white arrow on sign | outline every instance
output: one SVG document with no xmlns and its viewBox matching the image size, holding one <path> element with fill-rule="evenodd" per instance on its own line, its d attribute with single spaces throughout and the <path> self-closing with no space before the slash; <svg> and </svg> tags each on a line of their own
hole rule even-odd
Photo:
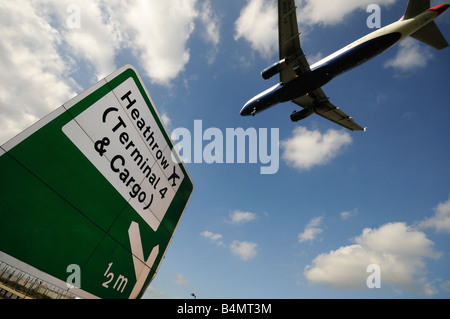
<svg viewBox="0 0 450 319">
<path fill-rule="evenodd" d="M 144 265 L 144 256 L 141 237 L 140 235 L 139 224 L 133 221 L 130 226 L 128 232 L 130 240 L 131 248 L 131 252 L 132 252 L 136 278 L 136 283 L 130 295 L 129 299 L 135 299 L 139 295 L 151 269 L 159 253 L 159 245 L 155 246 L 151 252 Z"/>
</svg>

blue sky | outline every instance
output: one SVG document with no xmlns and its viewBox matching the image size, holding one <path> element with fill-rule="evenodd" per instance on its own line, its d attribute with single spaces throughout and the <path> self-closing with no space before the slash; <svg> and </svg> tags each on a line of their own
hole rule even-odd
<svg viewBox="0 0 450 319">
<path fill-rule="evenodd" d="M 450 298 L 450 278 L 448 274 L 450 238 L 449 99 L 450 49 L 438 51 L 409 39 L 368 63 L 335 79 L 323 88 L 331 101 L 369 130 L 365 132 L 348 132 L 316 115 L 293 125 L 288 116 L 296 107 L 291 103 L 279 105 L 253 118 L 241 118 L 238 113 L 245 102 L 277 82 L 276 78 L 264 82 L 259 72 L 278 59 L 276 0 L 68 1 L 7 1 L 0 2 L 0 67 L 0 145 L 74 96 L 128 62 L 137 68 L 169 130 L 186 129 L 193 134 L 195 120 L 201 121 L 203 131 L 212 128 L 225 133 L 227 128 L 279 129 L 279 168 L 276 174 L 260 175 L 261 163 L 213 163 L 188 163 L 187 167 L 196 188 L 157 276 L 144 298 L 189 298 L 192 291 L 199 298 Z M 310 61 L 317 61 L 373 30 L 368 28 L 366 7 L 374 2 L 380 5 L 382 26 L 398 20 L 404 13 L 406 0 L 340 1 L 337 7 L 328 1 L 297 1 L 302 47 Z M 366 267 L 377 263 L 381 270 L 381 289 L 368 289 Z M 450 19 L 448 11 L 436 20 L 443 34 L 450 39 Z M 211 141 L 203 141 L 204 148 Z"/>
</svg>

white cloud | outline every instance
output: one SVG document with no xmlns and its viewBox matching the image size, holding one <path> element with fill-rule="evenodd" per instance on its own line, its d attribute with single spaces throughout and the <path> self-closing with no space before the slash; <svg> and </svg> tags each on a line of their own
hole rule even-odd
<svg viewBox="0 0 450 319">
<path fill-rule="evenodd" d="M 169 129 L 170 129 L 171 124 L 171 120 L 167 113 L 165 111 L 163 114 L 162 112 L 161 118 L 165 126 Z"/>
<path fill-rule="evenodd" d="M 245 261 L 247 261 L 256 257 L 257 253 L 257 244 L 255 243 L 243 241 L 233 241 L 233 242 L 230 246 L 230 251 L 241 259 Z"/>
<path fill-rule="evenodd" d="M 205 40 L 213 45 L 209 62 L 213 63 L 220 39 L 220 25 L 218 16 L 213 13 L 210 0 L 204 1 L 198 8 L 198 0 L 168 0 L 164 1 L 154 0 L 116 0 L 108 1 L 110 18 L 113 22 L 113 28 L 116 32 L 116 38 L 123 41 L 122 46 L 131 49 L 148 76 L 153 82 L 166 85 L 183 71 L 190 58 L 189 40 L 197 26 L 197 21 L 203 27 L 199 29 Z"/>
<path fill-rule="evenodd" d="M 75 95 L 75 91 L 79 88 L 69 75 L 72 71 L 74 66 L 71 61 L 58 51 L 62 41 L 62 35 L 45 20 L 29 1 L 0 1 L 0 68 L 2 72 L 0 78 L 0 144 L 2 144 L 25 128 L 55 109 Z"/>
<path fill-rule="evenodd" d="M 318 62 L 322 59 L 323 59 L 323 54 L 320 52 L 314 55 L 307 55 L 306 57 L 309 64 L 312 65 Z"/>
<path fill-rule="evenodd" d="M 351 217 L 356 216 L 358 213 L 358 211 L 355 207 L 355 209 L 348 211 L 341 212 L 340 215 L 342 220 L 346 220 L 350 218 Z"/>
<path fill-rule="evenodd" d="M 183 71 L 190 58 L 189 40 L 198 24 L 200 33 L 204 33 L 204 40 L 213 46 L 210 62 L 212 62 L 220 40 L 219 31 L 220 24 L 217 16 L 212 11 L 210 0 L 201 3 L 197 0 L 109 0 L 80 0 L 75 3 L 70 0 L 50 0 L 34 1 L 0 1 L 0 67 L 2 71 L 0 78 L 0 145 L 83 90 L 74 79 L 74 74 L 80 70 L 88 74 L 93 73 L 88 79 L 93 82 L 113 72 L 117 67 L 115 61 L 117 55 L 124 51 L 129 50 L 135 55 L 139 65 L 147 76 L 155 83 L 167 85 Z M 67 21 L 78 21 L 79 26 L 70 25 Z M 75 15 L 79 14 L 79 18 L 72 19 Z"/>
<path fill-rule="evenodd" d="M 176 280 L 174 282 L 175 284 L 180 285 L 186 285 L 190 283 L 182 274 L 176 274 Z"/>
<path fill-rule="evenodd" d="M 218 45 L 220 41 L 220 22 L 218 17 L 212 9 L 211 2 L 212 1 L 208 0 L 203 2 L 199 16 L 200 20 L 203 24 L 204 28 L 203 36 L 205 40 L 213 45 L 213 47 L 208 53 L 208 63 L 211 64 L 215 61 L 218 51 Z"/>
<path fill-rule="evenodd" d="M 375 264 L 379 265 L 381 269 L 381 285 L 389 285 L 396 289 L 403 289 L 426 295 L 436 294 L 436 290 L 425 277 L 426 269 L 425 258 L 437 258 L 441 255 L 433 251 L 434 243 L 427 238 L 425 234 L 403 223 L 389 223 L 377 229 L 365 228 L 362 234 L 354 239 L 355 244 L 343 247 L 318 256 L 313 260 L 311 265 L 305 267 L 304 274 L 307 279 L 314 283 L 329 285 L 341 289 L 367 289 L 366 282 L 369 275 L 366 271 L 368 265 Z"/>
<path fill-rule="evenodd" d="M 80 28 L 67 28 L 67 23 L 61 23 L 60 27 L 64 30 L 64 39 L 70 49 L 72 56 L 86 60 L 95 69 L 95 80 L 99 80 L 116 70 L 115 57 L 121 45 L 121 38 L 120 29 L 117 28 L 107 10 L 102 10 L 100 1 L 85 0 L 81 0 L 76 2 L 80 9 Z M 56 12 L 62 13 L 72 1 L 51 1 L 53 5 L 58 6 Z M 66 13 L 60 18 L 64 18 L 69 15 Z"/>
<path fill-rule="evenodd" d="M 223 236 L 221 234 L 217 234 L 209 231 L 205 231 L 199 234 L 202 235 L 200 236 L 210 239 L 212 243 L 213 242 L 220 246 L 224 245 L 224 243 L 219 239 L 222 239 Z"/>
<path fill-rule="evenodd" d="M 404 72 L 414 70 L 418 68 L 421 68 L 426 66 L 429 60 L 433 58 L 433 55 L 430 49 L 412 38 L 408 38 L 400 42 L 398 53 L 396 57 L 387 61 L 384 65 L 386 68 L 391 67 L 397 70 Z"/>
<path fill-rule="evenodd" d="M 231 252 L 242 260 L 247 261 L 256 257 L 257 253 L 257 244 L 252 242 L 234 240 L 229 246 L 228 246 Z M 226 247 L 223 241 L 221 240 L 223 236 L 221 234 L 217 234 L 209 231 L 205 231 L 200 234 L 201 236 L 210 239 L 211 243 L 215 243 L 219 246 Z"/>
<path fill-rule="evenodd" d="M 149 1 L 145 0 L 130 0 L 129 3 L 120 1 L 122 8 L 119 12 L 124 15 L 124 20 L 129 30 L 131 43 L 130 47 L 148 76 L 156 83 L 166 84 L 173 79 L 182 71 L 190 59 L 190 51 L 187 45 L 189 39 L 195 28 L 195 20 L 198 16 L 198 12 L 195 7 L 197 0 L 186 0 L 180 1 L 168 0 L 164 1 L 154 0 Z"/>
<path fill-rule="evenodd" d="M 310 25 L 316 24 L 329 25 L 334 25 L 343 21 L 348 15 L 357 10 L 365 10 L 369 4 L 389 5 L 395 3 L 396 0 L 341 0 L 337 1 L 321 0 L 304 0 L 297 11 L 299 22 Z"/>
<path fill-rule="evenodd" d="M 230 214 L 230 221 L 235 224 L 244 224 L 246 223 L 257 219 L 257 214 L 255 213 L 248 212 L 244 212 L 237 210 Z"/>
<path fill-rule="evenodd" d="M 419 223 L 419 227 L 424 228 L 434 228 L 436 232 L 441 232 L 450 233 L 450 197 L 446 202 L 438 204 L 438 205 L 435 209 L 435 214 L 434 216 L 423 221 Z"/>
<path fill-rule="evenodd" d="M 276 1 L 270 0 L 247 0 L 247 4 L 242 10 L 240 16 L 235 23 L 235 40 L 242 38 L 249 42 L 252 48 L 260 53 L 263 57 L 268 58 L 277 52 L 278 30 L 278 11 Z"/>
<path fill-rule="evenodd" d="M 49 22 L 58 30 L 62 37 L 62 41 L 59 47 L 60 52 L 67 51 L 71 58 L 86 63 L 94 70 L 93 81 L 97 81 L 111 73 L 116 69 L 115 58 L 117 54 L 124 44 L 124 35 L 127 34 L 127 25 L 124 25 L 116 16 L 121 8 L 116 5 L 114 0 L 106 2 L 102 0 L 80 0 L 75 3 L 70 0 L 43 0 L 34 3 L 34 7 L 45 20 Z"/>
<path fill-rule="evenodd" d="M 201 236 L 209 239 L 213 243 L 215 243 L 219 246 L 225 247 L 229 247 L 231 252 L 242 260 L 247 261 L 256 257 L 257 253 L 257 244 L 252 242 L 244 241 L 240 241 L 234 240 L 229 246 L 225 244 L 222 240 L 223 236 L 219 234 L 208 231 L 203 231 L 205 232 L 200 233 Z M 244 212 L 237 210 L 231 213 L 226 221 L 227 222 L 237 225 L 242 225 L 249 222 L 256 220 L 259 216 L 257 214 L 249 212 Z"/>
<path fill-rule="evenodd" d="M 319 227 L 323 220 L 323 217 L 316 217 L 311 220 L 304 229 L 304 231 L 298 235 L 298 239 L 300 243 L 302 243 L 307 241 L 311 241 L 315 240 L 318 235 L 324 231 Z"/>
<path fill-rule="evenodd" d="M 202 22 L 205 26 L 205 39 L 215 45 L 219 44 L 220 39 L 219 20 L 217 15 L 213 12 L 210 0 L 204 1 L 201 7 L 200 18 Z"/>
<path fill-rule="evenodd" d="M 307 170 L 316 165 L 320 165 L 325 164 L 337 156 L 340 150 L 344 147 L 352 143 L 352 139 L 349 133 L 332 129 L 329 130 L 324 134 L 317 130 L 311 131 L 304 127 L 297 127 L 293 132 L 293 137 L 280 143 L 283 150 L 282 158 L 290 165 L 300 170 Z"/>
</svg>

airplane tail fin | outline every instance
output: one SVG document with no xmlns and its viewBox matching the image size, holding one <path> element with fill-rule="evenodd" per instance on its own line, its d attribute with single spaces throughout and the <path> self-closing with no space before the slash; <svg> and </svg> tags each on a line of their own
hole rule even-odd
<svg viewBox="0 0 450 319">
<path fill-rule="evenodd" d="M 406 11 L 404 15 L 404 20 L 409 19 L 415 17 L 420 14 L 424 12 L 430 8 L 430 0 L 409 0 L 408 5 Z"/>
<path fill-rule="evenodd" d="M 445 38 L 437 26 L 434 21 L 432 21 L 421 29 L 410 36 L 436 49 L 440 50 L 445 48 L 449 46 L 449 45 Z"/>
<path fill-rule="evenodd" d="M 419 30 L 410 36 L 436 49 L 440 50 L 449 46 L 449 45 L 434 21 L 432 21 Z M 440 14 L 448 8 L 448 4 L 438 6 L 430 9 L 430 0 L 409 0 L 407 8 L 405 13 L 403 19 L 407 19 L 415 17 L 420 14 L 428 10 L 436 11 Z"/>
</svg>

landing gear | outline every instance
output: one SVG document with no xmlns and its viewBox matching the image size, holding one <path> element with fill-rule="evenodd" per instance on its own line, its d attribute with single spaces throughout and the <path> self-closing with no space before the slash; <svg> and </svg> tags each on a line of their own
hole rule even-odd
<svg viewBox="0 0 450 319">
<path fill-rule="evenodd" d="M 256 109 L 255 107 L 251 113 L 251 116 L 255 116 L 256 114 Z"/>
</svg>

